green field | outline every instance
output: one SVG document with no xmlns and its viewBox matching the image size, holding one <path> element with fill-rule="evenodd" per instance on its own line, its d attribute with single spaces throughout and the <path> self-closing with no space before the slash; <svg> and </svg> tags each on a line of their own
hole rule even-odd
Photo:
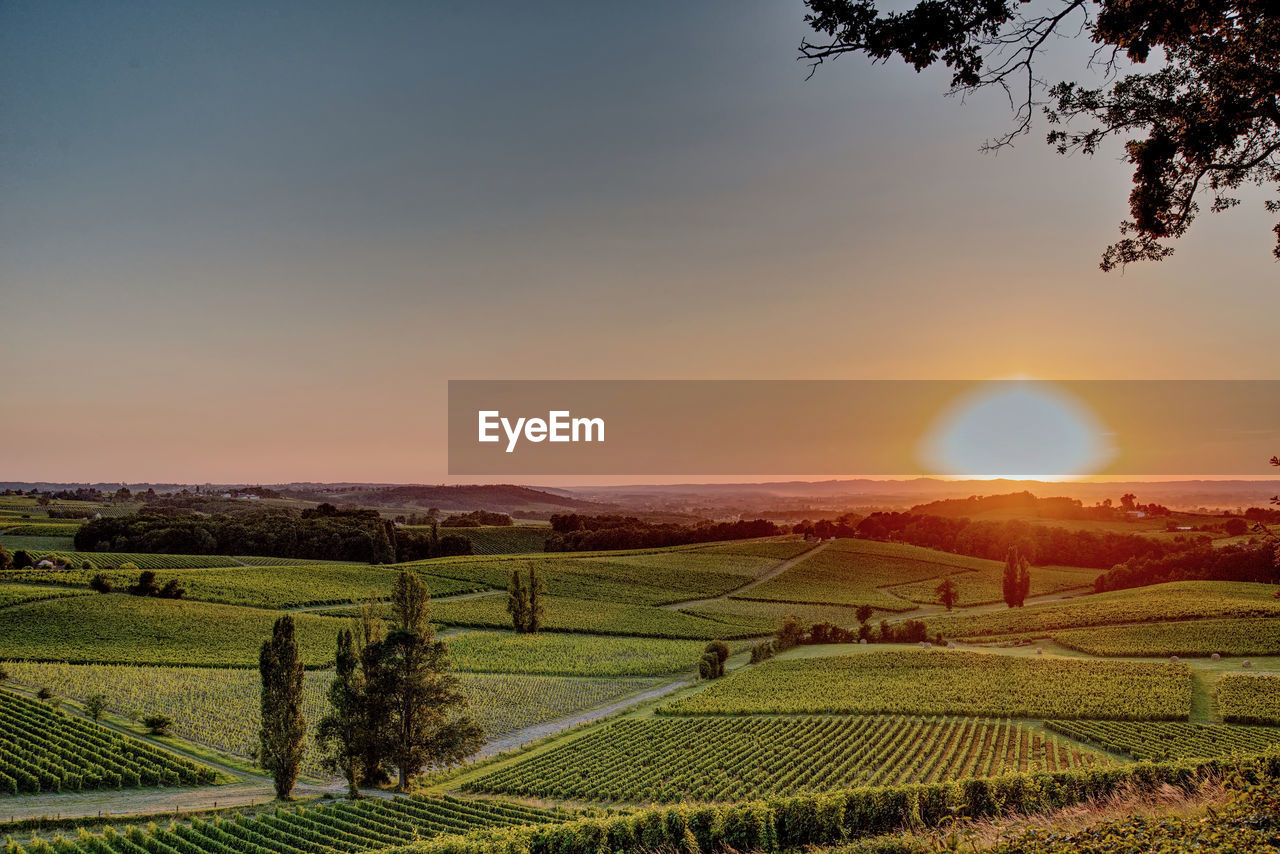
<svg viewBox="0 0 1280 854">
<path fill-rule="evenodd" d="M 845 606 L 804 604 L 727 598 L 699 604 L 694 607 L 680 609 L 685 613 L 710 619 L 740 628 L 744 632 L 757 635 L 773 634 L 787 616 L 794 616 L 805 625 L 826 622 L 845 628 L 855 628 L 858 624 L 856 617 L 856 608 Z"/>
<path fill-rule="evenodd" d="M 1004 564 L 991 561 L 981 570 L 956 572 L 951 575 L 958 597 L 956 606 L 963 607 L 1003 601 L 1002 574 Z M 1031 587 L 1029 593 L 1032 597 L 1071 591 L 1090 591 L 1099 571 L 1079 568 L 1045 566 L 1030 568 Z M 932 579 L 893 587 L 889 590 L 895 595 L 923 604 L 941 604 L 936 589 L 941 579 Z"/>
<path fill-rule="evenodd" d="M 27 793 L 206 784 L 214 782 L 216 775 L 213 770 L 118 733 L 84 719 L 69 716 L 42 703 L 0 689 L 0 796 Z"/>
<path fill-rule="evenodd" d="M 56 554 L 69 559 L 74 567 L 79 567 L 86 562 L 99 569 L 115 569 L 125 563 L 131 563 L 143 569 L 192 568 L 208 568 L 225 567 L 241 565 L 237 558 L 227 556 L 209 555 L 185 555 L 107 552 L 49 551 L 34 551 L 30 553 L 36 562 L 42 559 Z"/>
<path fill-rule="evenodd" d="M 741 552 L 691 548 L 600 556 L 596 552 L 586 556 L 555 554 L 537 557 L 459 558 L 436 559 L 412 565 L 431 574 L 459 579 L 500 589 L 506 589 L 513 569 L 525 573 L 536 567 L 549 596 L 652 605 L 723 594 L 744 584 L 778 563 L 778 558 L 751 553 L 750 544 L 744 544 Z"/>
<path fill-rule="evenodd" d="M 0 544 L 4 545 L 11 553 L 21 549 L 30 552 L 54 552 L 65 553 L 74 549 L 74 538 L 67 536 L 22 536 L 0 535 Z"/>
<path fill-rule="evenodd" d="M 0 608 L 22 603 L 68 596 L 83 595 L 86 591 L 70 590 L 51 587 L 41 587 L 32 585 L 0 583 Z"/>
<path fill-rule="evenodd" d="M 99 693 L 106 698 L 109 711 L 136 721 L 150 714 L 164 714 L 174 719 L 173 734 L 239 757 L 249 757 L 257 746 L 261 684 L 257 670 L 245 668 L 169 667 L 118 665 L 79 665 L 56 662 L 0 661 L 14 683 L 34 689 L 47 686 L 55 696 L 80 701 Z M 603 705 L 663 683 L 651 678 L 581 678 L 503 674 L 459 674 L 472 713 L 490 738 Z M 308 671 L 304 680 L 303 711 L 310 728 L 327 712 L 326 690 L 333 677 L 332 671 Z M 304 773 L 323 774 L 308 731 Z"/>
<path fill-rule="evenodd" d="M 550 526 L 514 525 L 512 526 L 487 526 L 475 528 L 439 528 L 441 534 L 453 533 L 462 535 L 471 540 L 474 554 L 481 555 L 502 554 L 543 553 L 545 543 L 552 533 Z"/>
<path fill-rule="evenodd" d="M 566 633 L 540 633 L 532 635 L 518 635 L 512 632 L 470 631 L 447 638 L 454 670 L 468 672 L 497 672 L 579 676 L 649 676 L 694 672 L 705 645 L 702 641 L 582 635 Z"/>
<path fill-rule="evenodd" d="M 1179 759 L 1203 759 L 1274 752 L 1280 748 L 1280 728 L 1210 725 L 1181 722 L 1078 721 L 1046 721 L 1046 727 L 1070 737 L 1137 760 L 1164 761 Z"/>
<path fill-rule="evenodd" d="M 926 650 L 909 648 L 818 658 L 775 660 L 731 675 L 701 691 L 666 704 L 658 710 L 666 714 L 902 714 L 1125 719 L 1145 720 L 1186 719 L 1190 710 L 1191 690 L 1190 669 L 1183 664 L 1020 658 L 980 652 Z"/>
<path fill-rule="evenodd" d="M 160 583 L 175 578 L 186 591 L 185 599 L 274 609 L 357 602 L 388 597 L 397 575 L 397 570 L 362 564 L 323 563 L 319 564 L 157 570 Z M 87 588 L 90 578 L 99 574 L 106 576 L 117 590 L 122 591 L 137 580 L 137 572 L 116 570 L 21 570 L 6 574 L 16 580 Z M 478 585 L 453 579 L 422 575 L 433 595 L 448 595 L 473 591 Z"/>
<path fill-rule="evenodd" d="M 774 628 L 773 624 L 757 622 L 747 625 L 650 606 L 610 602 L 573 599 L 550 596 L 545 599 L 545 628 L 549 630 L 598 634 L 697 639 L 738 638 L 770 633 Z M 511 628 L 511 617 L 507 610 L 507 595 L 488 596 L 433 603 L 432 620 L 444 625 L 478 627 Z"/>
<path fill-rule="evenodd" d="M 269 635 L 278 613 L 258 609 L 180 600 L 165 600 L 121 594 L 64 597 L 6 608 L 0 621 L 0 654 L 15 659 L 142 664 L 173 664 L 257 667 L 259 646 Z M 323 666 L 332 661 L 337 633 L 348 621 L 306 614 L 295 615 L 302 657 L 307 666 Z"/>
<path fill-rule="evenodd" d="M 1248 674 L 1224 674 L 1217 684 L 1216 695 L 1219 715 L 1228 722 L 1280 725 L 1280 677 Z"/>
<path fill-rule="evenodd" d="M 10 854 L 141 854 L 323 854 L 403 847 L 435 836 L 565 820 L 562 815 L 521 805 L 486 801 L 467 801 L 450 797 L 428 798 L 397 797 L 267 810 L 250 815 L 218 816 L 171 823 L 163 828 L 155 824 L 128 827 L 123 833 L 109 826 L 95 834 L 88 833 L 33 842 L 25 847 L 14 843 Z"/>
<path fill-rule="evenodd" d="M 1217 653 L 1228 656 L 1280 655 L 1280 619 L 1271 617 L 1262 619 L 1210 620 L 1139 624 L 1085 629 L 1053 631 L 1050 636 L 1060 645 L 1086 654 L 1103 656 L 1156 657 L 1170 656 L 1199 657 Z"/>
<path fill-rule="evenodd" d="M 985 591 L 994 577 L 997 592 L 1003 564 L 901 544 L 845 539 L 825 546 L 775 578 L 739 595 L 743 599 L 854 606 L 866 604 L 885 611 L 905 611 L 915 607 L 910 600 L 934 601 L 933 585 L 912 583 L 958 573 L 957 582 L 962 589 L 971 591 L 979 601 L 990 601 Z M 880 588 L 895 586 L 891 594 Z"/>
<path fill-rule="evenodd" d="M 1219 618 L 1280 616 L 1280 600 L 1274 598 L 1275 587 L 1270 585 L 1233 582 L 1187 581 L 1169 583 L 1086 596 L 1059 603 L 1050 603 L 978 614 L 934 617 L 928 620 L 930 634 L 940 630 L 947 638 L 962 638 L 1047 631 L 1051 630 L 1127 623 Z"/>
<path fill-rule="evenodd" d="M 931 782 L 1023 772 L 1056 771 L 1110 764 L 1105 757 L 1023 723 L 975 718 L 866 717 L 645 718 L 618 721 L 560 747 L 505 767 L 464 786 L 469 791 L 528 797 L 550 797 L 589 801 L 665 802 L 676 801 L 735 801 L 770 795 L 898 783 Z"/>
</svg>

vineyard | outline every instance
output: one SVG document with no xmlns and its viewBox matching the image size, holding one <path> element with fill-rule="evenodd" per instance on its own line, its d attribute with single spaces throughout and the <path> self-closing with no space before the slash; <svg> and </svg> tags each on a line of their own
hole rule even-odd
<svg viewBox="0 0 1280 854">
<path fill-rule="evenodd" d="M 277 613 L 263 610 L 216 604 L 113 594 L 65 597 L 36 602 L 5 611 L 0 624 L 0 651 L 10 658 L 51 661 L 256 667 L 261 640 L 269 635 Z M 298 613 L 295 617 L 303 661 L 309 666 L 325 666 L 332 660 L 337 632 L 349 621 Z"/>
<path fill-rule="evenodd" d="M 693 672 L 705 644 L 700 641 L 546 633 L 519 635 L 507 632 L 472 631 L 447 638 L 454 668 L 461 671 L 522 673 L 552 675 L 630 677 Z"/>
<path fill-rule="evenodd" d="M 55 695 L 81 701 L 97 693 L 105 697 L 109 711 L 136 720 L 153 713 L 172 717 L 174 735 L 235 755 L 248 758 L 258 743 L 260 680 L 256 670 L 201 667 L 150 667 L 9 661 L 0 663 L 14 682 L 31 688 L 48 687 Z M 612 679 L 500 674 L 463 674 L 459 675 L 473 715 L 491 738 L 602 705 L 655 686 L 653 678 Z M 328 709 L 325 692 L 332 678 L 332 671 L 309 671 L 304 678 L 303 715 L 313 725 Z M 308 736 L 304 773 L 320 775 L 319 759 Z"/>
<path fill-rule="evenodd" d="M 468 791 L 589 801 L 667 802 L 683 800 L 736 801 L 769 795 L 899 783 L 931 782 L 1023 772 L 1058 771 L 1109 764 L 1107 758 L 1021 722 L 980 718 L 866 717 L 649 718 L 618 721 L 563 746 L 498 770 L 464 786 Z"/>
<path fill-rule="evenodd" d="M 239 565 L 237 559 L 225 556 L 207 555 L 185 555 L 113 552 L 37 551 L 30 556 L 37 562 L 42 559 L 56 556 L 60 556 L 70 561 L 73 566 L 79 568 L 86 562 L 100 570 L 115 569 L 126 563 L 131 563 L 142 569 L 216 568 Z"/>
<path fill-rule="evenodd" d="M 1086 596 L 1061 603 L 1044 604 L 980 614 L 936 617 L 928 620 L 930 635 L 939 630 L 948 638 L 967 638 L 994 635 L 1041 633 L 1053 630 L 1145 622 L 1280 616 L 1280 600 L 1273 598 L 1274 586 L 1253 583 L 1192 581 L 1168 583 Z"/>
<path fill-rule="evenodd" d="M 648 605 L 655 605 L 722 594 L 741 586 L 777 564 L 778 560 L 768 556 L 688 548 L 639 553 L 573 555 L 553 554 L 539 557 L 439 559 L 413 565 L 417 570 L 505 590 L 513 570 L 527 571 L 535 567 L 549 596 Z"/>
<path fill-rule="evenodd" d="M 980 571 L 962 571 L 952 574 L 958 597 L 956 604 L 961 607 L 999 602 L 1003 600 L 1002 576 L 1003 564 L 991 562 Z M 1030 596 L 1038 596 L 1069 591 L 1090 591 L 1098 571 L 1078 568 L 1045 566 L 1030 568 Z M 932 604 L 940 604 L 936 589 L 939 583 L 938 578 L 888 588 L 891 593 L 914 602 Z"/>
<path fill-rule="evenodd" d="M 286 608 L 356 602 L 388 596 L 397 574 L 393 569 L 359 564 L 326 563 L 301 565 L 293 564 L 254 567 L 231 567 L 159 570 L 162 579 L 177 579 L 185 590 L 186 599 L 262 608 Z M 71 569 L 67 570 L 22 570 L 7 574 L 15 580 L 84 587 L 94 575 L 104 575 L 117 590 L 123 590 L 138 579 L 136 571 Z M 439 596 L 475 591 L 478 585 L 458 580 L 422 575 L 433 595 Z"/>
<path fill-rule="evenodd" d="M 774 661 L 734 674 L 698 692 L 659 707 L 659 713 L 677 715 L 722 714 L 911 714 L 1155 720 L 1188 718 L 1191 696 L 1190 669 L 1184 664 L 1017 658 L 987 653 L 912 649 L 903 651 L 870 651 L 835 657 Z"/>
<path fill-rule="evenodd" d="M 1162 761 L 1181 759 L 1208 759 L 1227 756 L 1274 752 L 1280 748 L 1280 729 L 1257 727 L 1211 725 L 1175 722 L 1073 721 L 1046 721 L 1046 727 L 1072 738 L 1097 745 L 1103 749 L 1139 760 Z"/>
<path fill-rule="evenodd" d="M 475 830 L 564 821 L 563 814 L 495 801 L 466 801 L 451 797 L 421 798 L 398 797 L 393 799 L 372 799 L 309 807 L 277 808 L 248 815 L 194 819 L 162 828 L 153 824 L 146 827 L 132 826 L 122 833 L 110 827 L 95 835 L 82 830 L 78 836 L 34 841 L 24 846 L 13 843 L 9 854 L 215 854 L 327 854 L 340 851 L 344 854 L 400 846 L 445 834 L 463 834 Z"/>
<path fill-rule="evenodd" d="M 6 607 L 17 604 L 67 596 L 81 595 L 82 591 L 77 591 L 17 584 L 6 584 L 0 583 L 0 608 Z"/>
<path fill-rule="evenodd" d="M 824 622 L 847 628 L 857 627 L 856 608 L 845 606 L 792 603 L 726 598 L 697 604 L 693 607 L 680 609 L 684 613 L 720 622 L 752 635 L 764 635 L 773 633 L 787 616 L 794 616 L 806 625 Z"/>
<path fill-rule="evenodd" d="M 599 634 L 694 639 L 738 638 L 770 633 L 777 624 L 757 622 L 746 625 L 655 607 L 622 603 L 547 597 L 545 626 L 547 630 Z M 433 603 L 431 619 L 440 624 L 473 627 L 510 628 L 512 619 L 506 609 L 507 598 L 504 594 Z"/>
<path fill-rule="evenodd" d="M 1280 725 L 1280 676 L 1270 676 L 1243 674 L 1226 674 L 1218 682 L 1216 694 L 1219 712 L 1223 719 L 1231 722 Z"/>
<path fill-rule="evenodd" d="M 514 525 L 456 529 L 440 529 L 442 533 L 458 533 L 471 540 L 474 554 L 482 555 L 499 554 L 537 553 L 543 552 L 545 543 L 552 532 L 549 526 Z"/>
<path fill-rule="evenodd" d="M 1154 623 L 1052 632 L 1053 639 L 1062 646 L 1088 654 L 1101 656 L 1162 657 L 1175 655 L 1188 657 L 1205 656 L 1217 653 L 1226 656 L 1259 656 L 1280 654 L 1280 620 L 1273 617 L 1264 619 L 1211 620 L 1167 623 Z"/>
<path fill-rule="evenodd" d="M 85 720 L 71 717 L 37 702 L 6 691 L 0 691 L 0 794 L 9 795 L 47 791 L 51 792 L 205 784 L 214 783 L 216 775 L 212 770 Z"/>
</svg>

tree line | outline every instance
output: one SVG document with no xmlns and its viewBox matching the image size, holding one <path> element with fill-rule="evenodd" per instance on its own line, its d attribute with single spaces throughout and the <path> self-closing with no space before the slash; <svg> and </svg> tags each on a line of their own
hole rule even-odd
<svg viewBox="0 0 1280 854">
<path fill-rule="evenodd" d="M 358 797 L 360 785 L 373 786 L 389 782 L 391 769 L 398 773 L 398 790 L 407 790 L 413 778 L 428 766 L 453 766 L 478 750 L 484 739 L 484 729 L 465 712 L 467 701 L 457 677 L 448 673 L 449 655 L 446 643 L 435 638 L 429 619 L 430 593 L 416 574 L 401 571 L 392 592 L 390 626 L 374 603 L 367 603 L 355 618 L 353 628 L 338 633 L 334 677 L 328 690 L 329 709 L 315 729 L 325 768 L 343 776 L 352 797 Z M 259 761 L 273 776 L 277 797 L 289 799 L 301 766 L 307 724 L 303 712 L 303 668 L 292 616 L 277 619 L 271 638 L 261 646 L 259 668 L 262 683 Z"/>
<path fill-rule="evenodd" d="M 646 522 L 636 517 L 616 515 L 553 514 L 550 518 L 553 534 L 546 542 L 544 549 L 548 552 L 562 552 L 650 548 L 773 536 L 787 532 L 773 523 L 762 519 L 715 523 L 707 522 L 691 525 Z"/>
<path fill-rule="evenodd" d="M 470 540 L 460 535 L 440 535 L 434 528 L 428 532 L 401 530 L 371 509 L 340 509 L 328 503 L 300 511 L 290 508 L 253 508 L 234 513 L 203 514 L 174 508 L 147 506 L 135 514 L 91 520 L 77 531 L 74 542 L 77 552 L 101 551 L 180 554 L 255 555 L 306 559 L 388 563 L 473 552 Z"/>
</svg>

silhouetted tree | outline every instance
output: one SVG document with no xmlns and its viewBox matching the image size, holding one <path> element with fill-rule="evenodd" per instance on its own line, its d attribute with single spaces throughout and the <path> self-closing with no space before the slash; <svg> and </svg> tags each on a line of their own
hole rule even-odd
<svg viewBox="0 0 1280 854">
<path fill-rule="evenodd" d="M 366 725 L 364 709 L 365 698 L 355 643 L 351 630 L 343 630 L 338 635 L 335 662 L 335 676 L 328 689 L 329 710 L 317 725 L 316 740 L 323 750 L 323 763 L 327 770 L 340 774 L 347 783 L 349 796 L 353 798 L 360 796 L 358 786 L 365 749 L 361 735 Z"/>
<path fill-rule="evenodd" d="M 947 611 L 951 611 L 958 600 L 958 593 L 957 586 L 952 576 L 948 575 L 944 579 L 935 589 L 941 603 Z"/>
<path fill-rule="evenodd" d="M 1280 110 L 1275 99 L 1280 66 L 1280 5 L 1250 0 L 1055 0 L 1035 5 L 1019 0 L 920 0 L 911 8 L 875 0 L 808 0 L 806 20 L 820 38 L 801 44 L 801 55 L 817 65 L 846 53 L 859 53 L 879 62 L 898 56 L 918 71 L 940 63 L 950 69 L 952 90 L 961 94 L 993 86 L 1005 92 L 1015 106 L 1014 127 L 987 145 L 999 149 L 1030 130 L 1035 112 L 1042 107 L 1051 126 L 1048 141 L 1060 153 L 1094 153 L 1111 136 L 1129 137 L 1124 148 L 1133 172 L 1129 220 L 1121 224 L 1121 239 L 1105 251 L 1100 265 L 1105 271 L 1138 260 L 1160 260 L 1173 252 L 1165 241 L 1183 236 L 1200 209 L 1200 197 L 1207 196 L 1214 213 L 1238 204 L 1232 193 L 1244 184 L 1280 185 Z M 1059 38 L 1084 34 L 1096 47 L 1090 62 L 1107 72 L 1100 87 L 1092 88 L 1065 81 L 1049 87 L 1034 73 L 1044 51 Z M 1154 53 L 1161 58 L 1145 72 L 1122 73 L 1122 62 L 1147 63 Z M 1280 213 L 1280 202 L 1266 201 L 1266 210 Z M 1274 252 L 1280 259 L 1280 238 Z"/>
<path fill-rule="evenodd" d="M 304 754 L 305 720 L 302 710 L 303 668 L 295 635 L 294 617 L 284 615 L 275 622 L 271 639 L 262 644 L 259 665 L 262 686 L 259 760 L 263 767 L 272 773 L 276 794 L 282 801 L 290 798 Z"/>
</svg>

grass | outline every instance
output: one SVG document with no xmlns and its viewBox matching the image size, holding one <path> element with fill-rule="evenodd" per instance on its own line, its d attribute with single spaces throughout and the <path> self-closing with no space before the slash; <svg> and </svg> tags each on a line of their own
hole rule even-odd
<svg viewBox="0 0 1280 854">
<path fill-rule="evenodd" d="M 13 682 L 33 688 L 47 687 L 57 696 L 81 701 L 94 694 L 105 695 L 110 711 L 135 721 L 151 713 L 168 714 L 174 721 L 174 735 L 237 757 L 249 757 L 257 744 L 261 682 L 256 670 L 200 667 L 166 667 L 115 665 L 81 665 L 52 662 L 3 662 Z M 473 715 L 492 738 L 606 704 L 663 683 L 652 678 L 581 678 L 500 674 L 463 674 L 459 676 Z M 309 727 L 303 772 L 314 776 L 323 775 L 311 738 L 316 723 L 328 709 L 326 690 L 332 678 L 332 671 L 307 671 L 304 680 L 303 711 Z"/>
<path fill-rule="evenodd" d="M 1191 689 L 1190 669 L 1184 664 L 1020 658 L 978 652 L 911 649 L 861 652 L 835 657 L 771 661 L 730 675 L 704 689 L 660 707 L 660 713 L 684 715 L 713 714 L 901 714 L 1134 719 L 1141 720 L 1186 719 L 1190 711 Z"/>
<path fill-rule="evenodd" d="M 1183 581 L 1091 595 L 1067 601 L 971 615 L 942 616 L 928 619 L 930 635 L 939 630 L 949 639 L 1024 633 L 1115 624 L 1221 618 L 1280 616 L 1280 599 L 1274 598 L 1274 586 L 1241 582 Z"/>
<path fill-rule="evenodd" d="M 738 638 L 770 633 L 773 629 L 772 624 L 746 624 L 648 606 L 555 597 L 546 597 L 546 630 L 600 634 L 693 639 Z M 433 603 L 432 621 L 446 625 L 477 627 L 511 628 L 511 617 L 507 610 L 507 595 L 496 595 Z"/>
<path fill-rule="evenodd" d="M 1148 657 L 1178 656 L 1191 657 L 1206 656 L 1216 653 L 1226 656 L 1252 656 L 1280 654 L 1280 620 L 1272 617 L 1259 619 L 1200 620 L 1162 623 L 1150 623 L 1082 629 L 1054 631 L 1051 636 L 1059 644 L 1070 649 L 1098 656 Z"/>
<path fill-rule="evenodd" d="M 622 719 L 553 749 L 502 768 L 465 785 L 468 791 L 519 796 L 626 802 L 725 801 L 862 786 L 941 781 L 1021 772 L 1054 771 L 1108 765 L 1106 757 L 1021 722 L 976 719 L 866 716 L 862 717 L 772 717 L 660 719 Z"/>
<path fill-rule="evenodd" d="M 1280 729 L 1261 727 L 1210 725 L 1180 722 L 1077 721 L 1048 721 L 1047 727 L 1075 739 L 1095 744 L 1108 751 L 1125 755 L 1135 760 L 1164 761 L 1186 759 L 1205 759 L 1272 752 L 1280 747 Z"/>
<path fill-rule="evenodd" d="M 186 599 L 273 609 L 330 604 L 351 603 L 373 598 L 383 599 L 389 596 L 397 574 L 396 570 L 362 564 L 325 563 L 301 565 L 271 565 L 246 567 L 157 570 L 160 583 L 176 578 L 186 591 Z M 120 591 L 136 580 L 137 572 L 110 570 L 101 571 L 73 569 L 68 570 L 22 570 L 13 575 L 14 579 L 82 587 L 86 587 L 93 575 L 104 574 Z M 424 579 L 433 595 L 448 595 L 476 590 L 477 584 L 425 575 Z"/>
<path fill-rule="evenodd" d="M 117 594 L 57 598 L 7 608 L 0 623 L 0 649 L 7 658 L 51 661 L 256 667 L 260 643 L 270 635 L 272 625 L 279 614 L 258 609 L 182 600 L 166 600 Z M 312 667 L 327 665 L 333 658 L 336 634 L 348 621 L 299 613 L 295 617 L 303 662 Z"/>
</svg>

